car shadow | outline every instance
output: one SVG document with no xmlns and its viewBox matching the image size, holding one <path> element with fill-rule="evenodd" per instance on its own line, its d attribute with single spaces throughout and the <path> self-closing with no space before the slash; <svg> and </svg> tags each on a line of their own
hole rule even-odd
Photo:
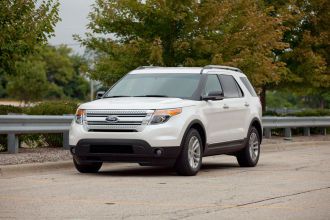
<svg viewBox="0 0 330 220">
<path fill-rule="evenodd" d="M 157 176 L 178 176 L 175 171 L 173 167 L 144 167 L 137 165 L 135 167 L 131 166 L 128 168 L 115 168 L 110 170 L 108 169 L 103 170 L 99 171 L 97 174 L 93 174 L 91 175 L 112 176 L 128 177 L 137 176 L 150 176 L 148 177 Z M 211 162 L 213 163 L 203 163 L 202 167 L 200 171 L 201 173 L 204 172 L 210 172 L 221 169 L 235 169 L 239 168 L 239 165 L 234 163 L 217 163 Z"/>
</svg>

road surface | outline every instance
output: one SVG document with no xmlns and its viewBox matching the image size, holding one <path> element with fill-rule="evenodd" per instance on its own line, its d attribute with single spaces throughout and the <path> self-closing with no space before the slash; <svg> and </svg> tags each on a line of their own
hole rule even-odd
<svg viewBox="0 0 330 220">
<path fill-rule="evenodd" d="M 261 219 L 330 219 L 330 146 L 329 142 L 315 144 L 267 149 L 263 151 L 258 166 L 254 168 L 239 168 L 234 157 L 222 156 L 204 158 L 202 170 L 196 177 L 185 177 L 177 176 L 170 168 L 141 167 L 135 164 L 109 164 L 103 167 L 99 174 L 80 174 L 71 168 L 39 173 L 24 173 L 13 176 L 0 176 L 0 219 L 135 219 Z"/>
</svg>

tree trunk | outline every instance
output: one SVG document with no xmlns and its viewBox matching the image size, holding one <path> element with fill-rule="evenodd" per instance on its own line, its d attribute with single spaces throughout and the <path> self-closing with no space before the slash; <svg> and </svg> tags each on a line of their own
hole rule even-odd
<svg viewBox="0 0 330 220">
<path fill-rule="evenodd" d="M 263 87 L 262 88 L 260 95 L 260 99 L 262 107 L 262 112 L 264 113 L 266 110 L 266 88 L 265 86 Z"/>
</svg>

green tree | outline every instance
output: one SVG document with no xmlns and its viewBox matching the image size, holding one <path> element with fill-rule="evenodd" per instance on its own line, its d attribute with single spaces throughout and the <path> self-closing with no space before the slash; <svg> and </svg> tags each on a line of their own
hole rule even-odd
<svg viewBox="0 0 330 220">
<path fill-rule="evenodd" d="M 281 88 L 287 88 L 301 96 L 305 96 L 308 103 L 313 107 L 318 107 L 323 108 L 330 105 L 328 97 L 330 85 L 330 71 L 329 67 L 330 57 L 330 22 L 330 2 L 326 0 L 286 1 L 274 1 L 268 0 L 267 3 L 274 6 L 277 9 L 276 14 L 280 14 L 284 12 L 287 16 L 285 23 L 286 29 L 283 40 L 290 44 L 290 49 L 285 51 L 277 51 L 280 60 L 286 63 L 289 70 L 289 74 L 285 78 L 279 85 L 270 85 L 270 88 L 280 89 Z M 318 104 L 314 104 L 317 100 Z"/>
<path fill-rule="evenodd" d="M 89 90 L 89 86 L 87 80 L 82 76 L 82 72 L 86 70 L 88 65 L 87 60 L 82 57 L 78 55 L 73 55 L 71 49 L 64 45 L 58 47 L 50 46 L 49 45 L 40 49 L 40 59 L 45 62 L 46 66 L 46 71 L 47 79 L 50 84 L 46 97 L 51 99 L 58 98 L 64 98 L 85 99 L 87 94 Z"/>
<path fill-rule="evenodd" d="M 6 75 L 15 74 L 15 63 L 22 60 L 26 57 L 35 52 L 35 47 L 46 43 L 48 38 L 53 35 L 55 25 L 59 20 L 58 12 L 59 6 L 58 0 L 44 0 L 40 1 L 36 0 L 1 0 L 0 3 L 0 95 L 4 95 L 4 89 L 6 85 Z"/>
<path fill-rule="evenodd" d="M 202 66 L 208 64 L 226 64 L 239 67 L 250 76 L 254 85 L 260 88 L 269 83 L 279 83 L 286 72 L 285 63 L 279 61 L 273 51 L 278 50 L 284 50 L 288 45 L 282 42 L 282 38 L 284 29 L 282 17 L 270 16 L 270 12 L 275 9 L 267 7 L 262 1 L 244 0 L 222 0 L 218 1 L 210 0 L 199 1 L 191 0 L 178 1 L 172 0 L 151 0 L 143 1 L 129 0 L 125 1 L 107 0 L 97 0 L 91 13 L 89 27 L 93 34 L 87 34 L 85 39 L 76 37 L 96 55 L 96 61 L 91 76 L 107 85 L 111 85 L 126 72 L 141 65 L 188 66 Z"/>
<path fill-rule="evenodd" d="M 15 75 L 8 75 L 8 82 L 7 89 L 9 94 L 13 97 L 24 102 L 26 104 L 33 101 L 37 101 L 42 99 L 45 95 L 49 85 L 46 76 L 46 70 L 45 63 L 39 60 L 30 57 L 30 58 L 23 61 L 17 61 L 15 64 Z"/>
</svg>

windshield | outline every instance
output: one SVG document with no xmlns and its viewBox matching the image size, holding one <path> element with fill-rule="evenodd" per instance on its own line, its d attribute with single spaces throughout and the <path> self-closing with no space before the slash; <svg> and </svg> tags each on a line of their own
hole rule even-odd
<svg viewBox="0 0 330 220">
<path fill-rule="evenodd" d="M 122 79 L 104 96 L 105 98 L 118 97 L 171 97 L 191 99 L 198 87 L 200 79 L 200 74 L 167 74 L 160 73 L 156 74 L 128 74 Z"/>
</svg>

